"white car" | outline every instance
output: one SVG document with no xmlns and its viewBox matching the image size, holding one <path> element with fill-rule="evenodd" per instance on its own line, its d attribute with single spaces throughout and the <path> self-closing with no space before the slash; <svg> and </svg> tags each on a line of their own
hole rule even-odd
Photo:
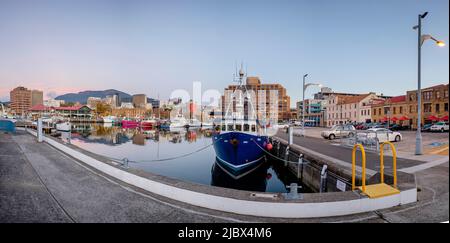
<svg viewBox="0 0 450 243">
<path fill-rule="evenodd" d="M 356 132 L 355 126 L 346 124 L 347 125 L 334 125 L 331 129 L 327 130 L 321 132 L 321 135 L 323 138 L 332 140 L 336 138 L 348 137 L 352 137 L 355 136 Z"/>
<path fill-rule="evenodd" d="M 450 130 L 449 129 L 449 123 L 447 122 L 437 122 L 437 123 L 433 125 L 430 127 L 430 131 L 438 131 L 442 132 Z"/>
<path fill-rule="evenodd" d="M 375 137 L 378 139 L 379 143 L 387 142 L 399 142 L 402 140 L 402 136 L 399 132 L 388 130 L 390 129 L 382 128 L 374 128 L 366 130 L 368 131 L 368 137 Z"/>
</svg>

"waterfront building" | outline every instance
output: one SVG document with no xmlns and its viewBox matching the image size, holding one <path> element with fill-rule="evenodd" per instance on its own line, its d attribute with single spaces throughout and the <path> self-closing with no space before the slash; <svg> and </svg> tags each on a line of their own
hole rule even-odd
<svg viewBox="0 0 450 243">
<path fill-rule="evenodd" d="M 16 115 L 25 115 L 25 114 L 32 105 L 32 99 L 31 90 L 21 86 L 20 86 L 10 91 L 10 97 L 11 105 L 10 105 L 12 113 Z"/>
<path fill-rule="evenodd" d="M 327 102 L 326 100 L 314 99 L 305 99 L 305 124 L 308 126 L 323 126 L 326 124 L 324 119 L 325 119 L 326 108 Z M 302 110 L 303 112 L 303 101 L 298 101 L 297 104 L 298 115 L 297 120 L 301 120 L 303 116 Z"/>
<path fill-rule="evenodd" d="M 147 106 L 147 98 L 145 94 L 136 94 L 132 96 L 132 102 L 135 108 L 146 108 Z"/>
<path fill-rule="evenodd" d="M 120 105 L 119 96 L 116 94 L 112 95 L 108 95 L 103 99 L 101 100 L 105 103 L 109 105 L 113 108 L 120 107 Z"/>
<path fill-rule="evenodd" d="M 395 97 L 383 103 L 377 103 L 372 105 L 373 120 L 379 122 L 387 122 L 410 126 L 414 129 L 417 128 L 418 105 L 417 96 L 417 90 L 410 90 L 412 91 L 407 91 L 405 95 Z M 448 121 L 449 107 L 448 108 L 449 99 L 448 94 L 449 84 L 441 84 L 435 86 L 424 88 L 422 90 L 422 99 L 421 120 L 422 125 L 433 123 L 437 121 L 444 120 Z"/>
<path fill-rule="evenodd" d="M 31 93 L 31 106 L 40 105 L 44 104 L 43 103 L 43 91 L 37 90 L 32 90 Z"/>
<path fill-rule="evenodd" d="M 448 109 L 449 98 L 448 94 L 449 90 L 449 83 L 445 84 L 442 84 L 422 89 L 422 99 L 421 120 L 422 124 L 427 124 L 435 122 L 439 120 L 448 120 L 449 108 Z M 408 111 L 411 110 L 409 113 L 409 117 L 411 118 L 411 124 L 413 128 L 417 128 L 417 102 L 417 90 L 413 90 L 411 91 L 407 91 L 407 100 L 409 104 Z"/>
<path fill-rule="evenodd" d="M 97 104 L 102 102 L 102 99 L 98 97 L 88 97 L 87 102 L 87 106 L 91 109 L 95 109 L 97 106 Z"/>
<path fill-rule="evenodd" d="M 329 96 L 327 100 L 328 101 L 327 108 L 327 126 L 331 126 L 339 124 L 355 123 L 364 122 L 371 122 L 371 106 L 374 101 L 378 101 L 383 98 L 378 96 L 374 93 L 367 93 L 369 94 L 353 95 L 348 95 L 334 94 Z"/>
<path fill-rule="evenodd" d="M 65 101 L 63 100 L 47 99 L 49 100 L 44 100 L 43 103 L 44 106 L 53 107 L 59 107 L 65 103 Z"/>
<path fill-rule="evenodd" d="M 131 107 L 133 108 L 113 108 L 111 111 L 111 115 L 114 116 L 119 117 L 138 118 L 144 118 L 150 115 L 151 111 L 150 109 L 142 108 L 137 108 Z M 122 105 L 124 104 L 123 102 Z"/>
<path fill-rule="evenodd" d="M 133 109 L 134 107 L 132 102 L 122 102 L 120 108 Z"/>
<path fill-rule="evenodd" d="M 384 100 L 379 100 L 372 103 L 371 107 L 372 111 L 371 116 L 373 122 L 378 122 L 382 123 L 387 122 L 394 123 L 398 123 L 402 125 L 411 125 L 410 120 L 407 113 L 408 106 L 408 102 L 406 100 L 406 95 L 400 95 L 402 96 L 397 96 Z"/>
<path fill-rule="evenodd" d="M 89 119 L 93 117 L 91 113 L 92 109 L 85 105 L 65 106 L 56 107 L 46 106 L 40 104 L 32 107 L 28 109 L 28 112 L 34 119 L 40 117 L 51 117 L 56 116 L 66 118 L 75 118 Z"/>
<path fill-rule="evenodd" d="M 255 95 L 252 99 L 251 103 L 256 106 L 254 111 L 257 112 L 258 117 L 273 120 L 282 121 L 286 121 L 291 119 L 290 98 L 287 94 L 286 89 L 280 84 L 262 84 L 259 77 L 247 77 L 245 86 L 248 91 L 253 91 Z M 236 113 L 236 103 L 230 99 L 231 95 L 238 86 L 239 85 L 229 85 L 225 90 L 222 99 L 221 103 L 222 107 L 222 113 L 226 112 L 225 109 L 231 102 L 235 103 L 231 107 Z"/>
</svg>

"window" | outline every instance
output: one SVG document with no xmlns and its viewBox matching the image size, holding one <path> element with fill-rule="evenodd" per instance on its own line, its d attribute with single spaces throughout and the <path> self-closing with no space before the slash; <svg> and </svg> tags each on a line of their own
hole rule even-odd
<svg viewBox="0 0 450 243">
<path fill-rule="evenodd" d="M 396 107 L 393 107 L 393 114 L 396 114 Z"/>
<path fill-rule="evenodd" d="M 448 89 L 444 90 L 444 98 L 448 98 L 448 90 L 446 90 Z"/>
<path fill-rule="evenodd" d="M 403 106 L 399 107 L 399 113 L 402 114 L 403 112 L 403 107 L 401 107 Z"/>
<path fill-rule="evenodd" d="M 381 108 L 378 109 L 378 114 L 381 115 L 382 115 Z"/>
<path fill-rule="evenodd" d="M 413 101 L 415 97 L 414 94 L 410 94 L 409 99 L 411 101 Z"/>
<path fill-rule="evenodd" d="M 374 115 L 376 115 L 376 109 L 374 109 L 373 112 Z"/>
<path fill-rule="evenodd" d="M 424 92 L 423 95 L 424 100 L 431 100 L 432 98 L 432 91 L 426 91 L 428 92 Z"/>
<path fill-rule="evenodd" d="M 436 113 L 440 112 L 440 104 L 436 104 L 435 107 L 435 111 Z"/>
<path fill-rule="evenodd" d="M 412 113 L 414 112 L 413 107 L 411 104 L 409 107 L 409 112 Z"/>
<path fill-rule="evenodd" d="M 444 106 L 444 111 L 447 112 L 449 111 L 448 107 L 448 103 L 445 103 Z"/>
<path fill-rule="evenodd" d="M 440 99 L 440 92 L 438 91 L 436 91 L 436 99 Z"/>
<path fill-rule="evenodd" d="M 429 103 L 425 104 L 424 103 L 423 108 L 424 112 L 431 112 L 431 104 Z"/>
<path fill-rule="evenodd" d="M 366 111 L 369 113 L 366 115 L 370 115 L 370 111 L 372 111 L 370 109 Z"/>
</svg>

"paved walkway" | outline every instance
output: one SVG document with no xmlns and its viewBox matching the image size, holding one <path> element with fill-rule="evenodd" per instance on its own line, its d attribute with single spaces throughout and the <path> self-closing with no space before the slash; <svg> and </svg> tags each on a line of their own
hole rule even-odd
<svg viewBox="0 0 450 243">
<path fill-rule="evenodd" d="M 448 162 L 440 165 L 416 172 L 420 190 L 418 203 L 382 211 L 341 217 L 310 219 L 283 219 L 261 218 L 231 214 L 196 207 L 160 197 L 111 179 L 103 174 L 88 167 L 82 163 L 62 153 L 45 143 L 37 143 L 32 136 L 19 132 L 15 135 L 0 133 L 0 222 L 439 222 L 448 220 L 449 179 Z"/>
</svg>

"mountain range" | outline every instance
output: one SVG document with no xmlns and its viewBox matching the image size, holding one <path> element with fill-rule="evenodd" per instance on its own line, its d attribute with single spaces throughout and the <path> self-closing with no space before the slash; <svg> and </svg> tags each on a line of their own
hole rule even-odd
<svg viewBox="0 0 450 243">
<path fill-rule="evenodd" d="M 108 90 L 98 91 L 90 91 L 92 90 L 77 92 L 79 93 L 69 93 L 55 97 L 56 100 L 64 100 L 66 103 L 71 102 L 75 102 L 73 103 L 79 102 L 82 104 L 86 104 L 89 97 L 93 97 L 104 98 L 109 95 L 113 95 L 116 94 L 119 96 L 119 100 L 122 101 L 127 102 L 131 101 L 132 96 L 130 94 L 120 91 L 113 89 L 106 89 Z"/>
</svg>

